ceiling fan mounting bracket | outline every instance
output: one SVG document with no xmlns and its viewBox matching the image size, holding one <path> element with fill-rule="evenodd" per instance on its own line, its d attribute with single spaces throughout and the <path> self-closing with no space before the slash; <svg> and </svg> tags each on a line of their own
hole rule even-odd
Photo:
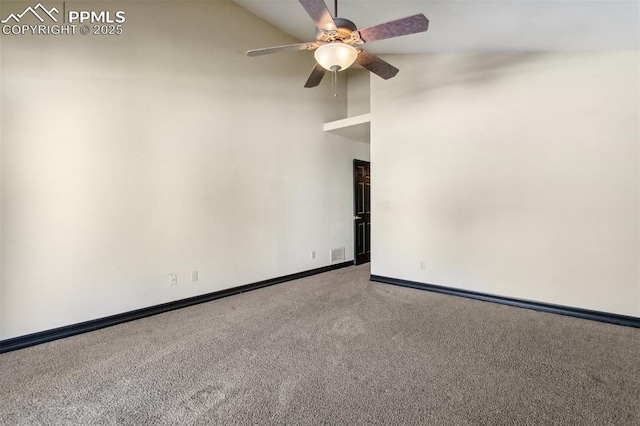
<svg viewBox="0 0 640 426">
<path fill-rule="evenodd" d="M 345 43 L 352 44 L 364 44 L 365 42 L 361 39 L 359 31 L 356 30 L 351 33 L 349 37 L 343 40 Z"/>
</svg>

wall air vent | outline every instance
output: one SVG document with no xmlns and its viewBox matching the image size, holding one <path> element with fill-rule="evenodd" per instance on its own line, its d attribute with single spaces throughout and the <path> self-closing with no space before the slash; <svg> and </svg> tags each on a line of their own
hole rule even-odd
<svg viewBox="0 0 640 426">
<path fill-rule="evenodd" d="M 331 263 L 341 262 L 345 260 L 345 249 L 346 248 L 342 247 L 340 248 L 336 248 L 331 250 L 330 254 L 331 258 Z"/>
</svg>

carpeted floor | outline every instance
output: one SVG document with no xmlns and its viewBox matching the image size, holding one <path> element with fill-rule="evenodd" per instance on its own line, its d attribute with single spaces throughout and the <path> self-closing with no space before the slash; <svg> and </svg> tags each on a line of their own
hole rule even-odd
<svg viewBox="0 0 640 426">
<path fill-rule="evenodd" d="M 130 424 L 377 424 L 490 425 L 511 424 L 640 425 L 640 330 L 370 282 L 368 265 L 351 267 L 238 295 L 38 346 L 0 355 L 0 424 Z"/>
</svg>

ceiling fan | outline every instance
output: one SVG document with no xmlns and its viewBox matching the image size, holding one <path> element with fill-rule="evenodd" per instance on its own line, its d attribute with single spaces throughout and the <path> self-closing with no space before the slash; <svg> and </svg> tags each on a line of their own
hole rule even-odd
<svg viewBox="0 0 640 426">
<path fill-rule="evenodd" d="M 333 18 L 323 0 L 298 0 L 316 25 L 315 41 L 253 50 L 249 50 L 246 55 L 252 57 L 287 51 L 309 50 L 314 52 L 316 63 L 304 87 L 309 88 L 318 86 L 327 70 L 333 72 L 335 80 L 337 72 L 347 69 L 355 62 L 384 79 L 389 79 L 395 76 L 399 70 L 375 55 L 357 46 L 374 41 L 412 34 L 427 31 L 429 22 L 423 14 L 419 14 L 358 30 L 355 24 L 348 19 L 337 17 L 337 0 L 335 0 L 335 15 Z"/>
</svg>

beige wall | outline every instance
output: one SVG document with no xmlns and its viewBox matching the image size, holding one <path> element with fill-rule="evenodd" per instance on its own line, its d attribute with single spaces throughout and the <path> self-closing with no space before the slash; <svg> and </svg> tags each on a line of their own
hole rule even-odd
<svg viewBox="0 0 640 426">
<path fill-rule="evenodd" d="M 639 247 L 639 75 L 637 51 L 613 53 L 499 54 L 443 54 L 389 57 L 402 70 L 395 80 L 371 79 L 372 129 L 371 154 L 374 179 L 372 270 L 374 274 L 500 295 L 629 315 L 640 316 Z"/>
<path fill-rule="evenodd" d="M 353 67 L 355 68 L 348 70 L 348 79 L 347 94 L 348 98 L 347 107 L 347 113 L 348 117 L 354 117 L 362 114 L 366 114 L 370 112 L 370 80 L 371 74 L 368 70 Z"/>
<path fill-rule="evenodd" d="M 340 97 L 334 98 L 329 79 L 313 91 L 302 87 L 315 61 L 309 52 L 293 52 L 271 57 L 246 58 L 245 50 L 296 41 L 230 2 L 175 2 L 99 2 L 102 8 L 127 11 L 124 36 L 2 36 L 2 146 L 0 338 L 9 338 L 328 265 L 330 248 L 346 247 L 347 260 L 352 259 L 352 158 L 368 159 L 368 146 L 322 132 L 322 123 L 346 116 L 346 88 L 342 84 Z M 179 284 L 170 288 L 168 274 L 177 272 Z M 190 271 L 199 270 L 199 282 L 189 283 Z"/>
</svg>

